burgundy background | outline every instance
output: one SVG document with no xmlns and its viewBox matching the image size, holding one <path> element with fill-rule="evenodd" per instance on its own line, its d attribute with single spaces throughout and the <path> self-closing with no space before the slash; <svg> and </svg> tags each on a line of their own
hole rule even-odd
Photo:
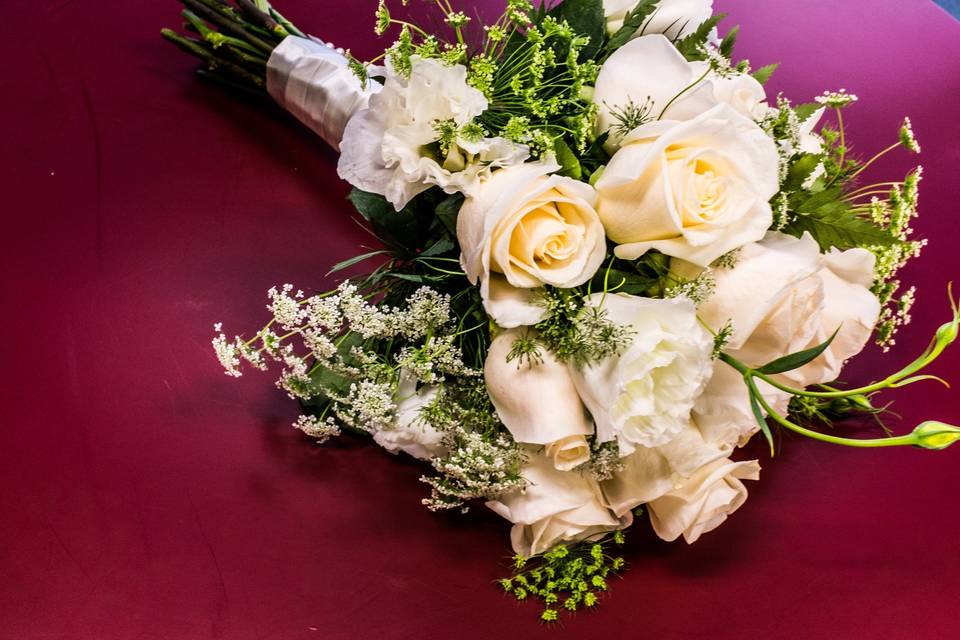
<svg viewBox="0 0 960 640">
<path fill-rule="evenodd" d="M 491 584 L 508 552 L 507 525 L 479 508 L 466 517 L 435 515 L 421 508 L 420 466 L 349 439 L 318 448 L 290 427 L 297 408 L 272 386 L 272 377 L 252 372 L 237 382 L 223 376 L 208 347 L 215 320 L 243 333 L 263 323 L 266 288 L 288 281 L 307 289 L 326 286 L 325 270 L 369 240 L 352 221 L 332 153 L 288 118 L 265 106 L 239 102 L 191 76 L 192 62 L 159 39 L 158 29 L 178 22 L 174 0 L 139 2 L 4 0 L 0 26 L 3 217 L 0 336 L 0 638 L 198 638 L 263 639 L 570 637 L 731 638 L 955 638 L 960 571 L 959 451 L 849 450 L 785 436 L 780 457 L 771 461 L 758 444 L 748 452 L 760 456 L 765 470 L 745 506 L 728 523 L 693 546 L 657 542 L 643 526 L 630 536 L 629 570 L 596 612 L 577 614 L 550 631 L 537 622 L 538 606 L 508 600 Z M 925 150 L 921 234 L 932 240 L 924 258 L 906 274 L 920 286 L 913 324 L 889 355 L 868 351 L 848 371 L 855 382 L 910 361 L 947 313 L 945 283 L 958 276 L 957 169 L 960 157 L 960 26 L 929 0 L 791 1 L 716 0 L 744 28 L 738 53 L 759 64 L 785 62 L 769 86 L 804 102 L 827 88 L 844 87 L 862 98 L 849 112 L 850 138 L 867 154 L 892 141 L 901 116 L 910 113 Z M 375 0 L 285 1 L 280 6 L 306 28 L 370 56 L 379 46 L 369 32 Z M 899 394 L 904 432 L 926 417 L 960 423 L 955 394 L 929 383 Z M 935 368 L 960 383 L 960 350 L 954 349 Z M 900 176 L 911 159 L 902 154 L 882 164 L 883 176 Z"/>
</svg>

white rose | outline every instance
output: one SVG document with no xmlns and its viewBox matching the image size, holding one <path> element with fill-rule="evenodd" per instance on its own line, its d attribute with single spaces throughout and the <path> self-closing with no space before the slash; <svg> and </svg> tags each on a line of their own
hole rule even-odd
<svg viewBox="0 0 960 640">
<path fill-rule="evenodd" d="M 429 459 L 442 455 L 445 448 L 442 442 L 443 435 L 420 417 L 420 411 L 435 401 L 439 390 L 435 385 L 427 385 L 417 389 L 416 378 L 402 371 L 394 399 L 396 406 L 392 423 L 383 425 L 374 432 L 373 438 L 380 446 L 393 453 L 402 451 L 418 459 Z"/>
<path fill-rule="evenodd" d="M 646 504 L 655 531 L 662 538 L 672 541 L 683 532 L 688 542 L 693 542 L 700 534 L 718 526 L 726 516 L 741 505 L 747 494 L 739 478 L 756 478 L 759 467 L 756 461 L 733 464 L 719 447 L 704 440 L 696 426 L 690 423 L 668 444 L 654 448 L 638 447 L 635 452 L 623 459 L 624 468 L 602 484 L 604 495 L 614 514 L 619 516 L 630 512 L 637 506 Z"/>
<path fill-rule="evenodd" d="M 547 454 L 553 461 L 557 469 L 568 470 L 589 459 L 589 447 L 584 437 L 593 432 L 593 427 L 586 414 L 566 366 L 558 361 L 547 349 L 541 347 L 539 359 L 525 358 L 508 362 L 507 358 L 516 339 L 522 335 L 522 330 L 514 329 L 499 334 L 491 343 L 485 363 L 484 374 L 487 391 L 500 419 L 518 443 L 547 445 Z"/>
<path fill-rule="evenodd" d="M 728 459 L 722 459 L 704 466 L 676 489 L 654 500 L 647 505 L 652 526 L 659 537 L 672 542 L 682 534 L 687 543 L 693 543 L 703 534 L 716 528 L 744 503 L 747 497 L 747 491 L 741 480 L 745 479 L 758 480 L 760 467 L 757 461 L 735 462 Z"/>
<path fill-rule="evenodd" d="M 510 534 L 514 552 L 527 557 L 542 553 L 559 543 L 579 541 L 595 535 L 629 526 L 633 517 L 628 513 L 622 518 L 617 518 L 606 505 L 598 483 L 591 477 L 574 472 L 557 471 L 549 459 L 531 452 L 528 463 L 521 474 L 529 483 L 525 488 L 502 496 L 499 500 L 487 502 L 488 507 L 514 524 Z"/>
<path fill-rule="evenodd" d="M 637 447 L 634 452 L 622 458 L 623 469 L 601 484 L 605 497 L 614 515 L 621 516 L 631 511 L 636 507 L 650 502 L 675 489 L 704 466 L 725 457 L 724 452 L 714 445 L 705 441 L 700 432 L 693 424 L 688 422 L 671 442 L 655 447 Z"/>
<path fill-rule="evenodd" d="M 646 34 L 665 34 L 672 40 L 679 39 L 691 34 L 704 22 L 713 15 L 712 0 L 660 0 L 655 10 L 645 21 L 637 32 L 639 36 Z M 603 4 L 608 33 L 613 34 L 621 28 L 628 13 L 637 6 L 639 0 L 603 0 Z"/>
<path fill-rule="evenodd" d="M 622 456 L 640 446 L 650 447 L 665 444 L 681 433 L 688 423 L 694 401 L 706 384 L 712 370 L 712 338 L 698 322 L 694 305 L 687 298 L 651 299 L 619 294 L 594 294 L 587 299 L 588 304 L 604 309 L 609 319 L 632 330 L 632 341 L 621 354 L 582 368 L 571 366 L 572 377 L 581 398 L 593 417 L 599 442 L 617 441 Z"/>
<path fill-rule="evenodd" d="M 734 268 L 715 271 L 716 288 L 713 294 L 699 309 L 700 318 L 716 330 L 730 320 L 733 331 L 724 351 L 747 364 L 757 366 L 788 354 L 810 348 L 825 341 L 839 328 L 837 336 L 821 356 L 799 369 L 778 375 L 779 381 L 798 387 L 829 382 L 837 378 L 846 360 L 860 352 L 868 340 L 879 316 L 880 303 L 869 289 L 874 277 L 874 255 L 864 249 L 836 250 L 821 256 L 817 243 L 806 233 L 801 239 L 771 231 L 762 242 L 746 246 L 740 253 Z M 697 423 L 716 429 L 735 424 L 739 426 L 740 444 L 756 430 L 745 387 L 739 375 L 724 363 L 718 362 L 714 377 L 696 405 Z M 775 408 L 784 411 L 789 395 L 764 385 L 761 390 Z"/>
<path fill-rule="evenodd" d="M 667 38 L 661 35 L 647 35 L 631 41 L 613 53 L 602 65 L 596 81 L 592 99 L 598 108 L 597 133 L 609 132 L 610 136 L 604 146 L 612 153 L 625 134 L 638 124 L 634 118 L 626 128 L 622 115 L 632 110 L 639 110 L 645 123 L 662 119 L 682 121 L 692 119 L 718 104 L 712 84 L 705 80 L 690 88 L 705 72 L 698 65 L 687 61 Z"/>
<path fill-rule="evenodd" d="M 725 253 L 762 238 L 773 221 L 769 201 L 779 190 L 777 146 L 758 125 L 725 104 L 721 104 L 687 122 L 658 121 L 645 124 L 627 135 L 596 185 L 599 196 L 597 210 L 610 239 L 619 244 L 614 251 L 618 257 L 632 261 L 652 249 L 705 267 Z"/>
<path fill-rule="evenodd" d="M 578 286 L 591 278 L 605 258 L 606 247 L 603 227 L 594 208 L 596 193 L 589 185 L 569 178 L 550 174 L 559 168 L 555 163 L 541 162 L 518 165 L 497 171 L 479 187 L 476 194 L 467 198 L 459 214 L 456 233 L 462 250 L 461 263 L 471 283 L 479 282 L 486 312 L 501 326 L 508 328 L 534 324 L 543 318 L 545 309 L 534 301 L 533 290 L 546 284 L 562 288 Z"/>
<path fill-rule="evenodd" d="M 767 98 L 763 85 L 749 74 L 737 73 L 721 76 L 714 73 L 709 73 L 707 79 L 713 87 L 714 96 L 718 102 L 728 104 L 738 112 L 754 121 L 760 121 L 769 113 L 770 109 L 766 102 Z M 698 68 L 704 70 L 710 68 L 707 63 L 700 62 Z"/>
<path fill-rule="evenodd" d="M 339 176 L 357 188 L 382 195 L 399 211 L 416 195 L 437 184 L 449 193 L 470 193 L 494 168 L 521 163 L 530 155 L 526 146 L 513 144 L 502 138 L 478 138 L 463 131 L 463 127 L 486 110 L 488 103 L 482 93 L 466 83 L 467 69 L 462 65 L 447 65 L 438 60 L 412 56 L 410 77 L 406 78 L 388 65 L 384 72 L 386 79 L 383 89 L 369 99 L 369 107 L 358 112 L 347 123 L 340 146 Z M 446 150 L 440 148 L 441 131 L 437 123 L 451 123 L 458 131 Z"/>
</svg>

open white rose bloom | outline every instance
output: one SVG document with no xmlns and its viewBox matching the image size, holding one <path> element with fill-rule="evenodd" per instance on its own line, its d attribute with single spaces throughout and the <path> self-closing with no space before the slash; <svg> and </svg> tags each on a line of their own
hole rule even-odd
<svg viewBox="0 0 960 640">
<path fill-rule="evenodd" d="M 901 435 L 846 433 L 841 420 L 858 413 L 880 418 L 874 394 L 931 378 L 920 372 L 956 339 L 960 323 L 958 303 L 925 352 L 904 368 L 869 381 L 844 380 L 844 364 L 873 341 L 888 349 L 898 328 L 907 323 L 914 290 L 900 285 L 898 271 L 924 244 L 911 238 L 918 197 L 919 168 L 898 181 L 866 185 L 862 173 L 887 151 L 920 152 L 907 118 L 890 149 L 867 161 L 850 152 L 839 113 L 857 98 L 840 90 L 797 105 L 763 88 L 774 67 L 754 69 L 732 57 L 736 31 L 723 34 L 709 0 L 566 0 L 542 9 L 525 0 L 510 0 L 501 19 L 483 26 L 467 12 L 444 10 L 433 33 L 393 14 L 385 1 L 378 7 L 376 29 L 396 40 L 371 64 L 304 34 L 266 2 L 216 5 L 217 20 L 188 17 L 200 41 L 165 31 L 164 36 L 213 65 L 212 77 L 268 94 L 340 152 L 338 174 L 354 187 L 349 199 L 381 246 L 334 267 L 354 274 L 329 291 L 310 296 L 288 285 L 269 291 L 270 324 L 252 335 L 230 339 L 218 328 L 213 347 L 228 374 L 239 377 L 241 365 L 282 368 L 278 385 L 304 408 L 296 426 L 318 441 L 349 432 L 424 463 L 425 505 L 435 511 L 485 505 L 511 523 L 517 574 L 501 583 L 516 598 L 543 597 L 543 620 L 557 620 L 558 608 L 590 607 L 625 562 L 615 551 L 629 526 L 648 526 L 662 539 L 693 542 L 728 520 L 747 502 L 749 482 L 759 479 L 760 460 L 776 453 L 773 429 L 837 445 L 857 447 L 914 446 L 942 450 L 960 437 L 960 429 L 930 420 Z M 743 449 L 759 432 L 770 446 Z M 749 514 L 733 527 L 756 526 Z M 798 439 L 783 438 L 787 456 Z M 736 554 L 736 528 L 726 540 Z"/>
</svg>

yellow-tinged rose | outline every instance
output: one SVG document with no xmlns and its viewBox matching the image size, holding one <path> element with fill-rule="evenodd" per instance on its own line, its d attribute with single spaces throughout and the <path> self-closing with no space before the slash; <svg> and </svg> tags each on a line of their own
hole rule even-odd
<svg viewBox="0 0 960 640">
<path fill-rule="evenodd" d="M 615 250 L 617 257 L 632 260 L 653 249 L 704 267 L 724 254 L 762 238 L 772 223 L 772 212 L 768 201 L 778 190 L 778 158 L 775 143 L 758 125 L 726 104 L 720 104 L 688 121 L 659 120 L 642 125 L 626 135 L 596 185 L 599 196 L 597 210 L 609 237 L 619 245 Z"/>
<path fill-rule="evenodd" d="M 595 210 L 596 194 L 592 187 L 582 182 L 551 174 L 560 168 L 552 162 L 537 162 L 498 170 L 478 188 L 477 193 L 466 200 L 458 216 L 457 233 L 462 252 L 461 263 L 471 283 L 480 282 L 485 309 L 498 324 L 507 328 L 534 324 L 543 318 L 545 309 L 534 302 L 532 291 L 544 285 L 569 288 L 585 283 L 594 275 L 605 257 L 606 249 L 603 227 Z"/>
</svg>

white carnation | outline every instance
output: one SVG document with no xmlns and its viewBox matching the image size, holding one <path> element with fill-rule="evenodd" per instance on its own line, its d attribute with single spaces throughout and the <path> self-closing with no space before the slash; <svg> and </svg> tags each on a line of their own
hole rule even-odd
<svg viewBox="0 0 960 640">
<path fill-rule="evenodd" d="M 648 447 L 659 446 L 671 441 L 688 425 L 694 401 L 704 388 L 712 371 L 712 339 L 698 321 L 694 304 L 685 298 L 651 299 L 619 294 L 594 294 L 588 298 L 588 304 L 602 307 L 613 322 L 630 327 L 633 332 L 632 342 L 621 355 L 581 368 L 571 366 L 572 377 L 582 400 L 594 418 L 598 442 L 617 441 L 622 455 L 630 454 L 638 446 Z"/>
</svg>

